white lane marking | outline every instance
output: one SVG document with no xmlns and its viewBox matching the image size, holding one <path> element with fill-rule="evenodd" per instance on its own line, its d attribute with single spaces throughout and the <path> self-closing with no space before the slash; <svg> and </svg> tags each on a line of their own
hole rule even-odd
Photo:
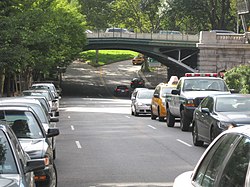
<svg viewBox="0 0 250 187">
<path fill-rule="evenodd" d="M 76 144 L 78 149 L 81 149 L 82 148 L 80 142 L 79 141 L 75 141 Z"/>
<path fill-rule="evenodd" d="M 73 125 L 71 125 L 71 130 L 74 131 L 75 130 Z"/>
<path fill-rule="evenodd" d="M 191 147 L 193 146 L 179 139 L 177 139 L 177 141 L 183 144 L 189 146 L 187 147 Z"/>
<path fill-rule="evenodd" d="M 67 117 L 70 118 L 70 116 Z"/>
<path fill-rule="evenodd" d="M 124 116 L 127 118 L 132 118 L 129 116 Z"/>
<path fill-rule="evenodd" d="M 155 130 L 156 128 L 153 126 L 149 125 L 147 126 Z"/>
</svg>

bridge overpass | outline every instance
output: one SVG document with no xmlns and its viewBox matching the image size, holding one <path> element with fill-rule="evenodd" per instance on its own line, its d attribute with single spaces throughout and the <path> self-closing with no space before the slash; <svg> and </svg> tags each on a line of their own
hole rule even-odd
<svg viewBox="0 0 250 187">
<path fill-rule="evenodd" d="M 89 50 L 94 49 L 94 50 L 109 49 L 131 50 L 139 52 L 157 60 L 161 63 L 169 67 L 168 76 L 175 75 L 183 76 L 186 72 L 209 71 L 217 72 L 220 70 L 228 69 L 228 66 L 224 67 L 217 67 L 217 62 L 225 59 L 221 59 L 218 57 L 217 50 L 227 51 L 224 54 L 222 51 L 222 56 L 232 55 L 227 53 L 230 51 L 224 49 L 231 49 L 237 48 L 244 51 L 247 45 L 248 38 L 246 34 L 218 34 L 204 31 L 197 35 L 179 34 L 166 34 L 144 33 L 87 33 L 87 37 L 88 41 L 85 50 Z M 235 58 L 238 58 L 237 54 Z M 212 65 L 210 68 L 210 62 Z M 208 68 L 204 67 L 208 65 Z M 227 57 L 226 61 L 228 61 Z"/>
</svg>

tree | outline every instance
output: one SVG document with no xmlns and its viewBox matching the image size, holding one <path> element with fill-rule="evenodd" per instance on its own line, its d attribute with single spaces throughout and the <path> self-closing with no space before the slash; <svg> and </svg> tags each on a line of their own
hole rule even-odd
<svg viewBox="0 0 250 187">
<path fill-rule="evenodd" d="M 108 26 L 111 18 L 112 12 L 113 11 L 111 8 L 110 3 L 111 5 L 113 0 L 79 0 L 79 1 L 82 5 L 82 15 L 83 13 L 86 17 L 86 24 L 89 29 L 98 30 L 102 29 L 106 29 Z"/>
<path fill-rule="evenodd" d="M 184 30 L 199 31 L 204 30 L 221 29 L 232 30 L 236 30 L 237 20 L 236 0 L 192 0 L 188 1 L 184 0 L 168 0 L 169 8 L 170 6 L 170 11 L 167 12 L 170 18 L 180 29 Z"/>
<path fill-rule="evenodd" d="M 77 57 L 84 47 L 86 42 L 85 27 L 85 21 L 84 17 L 80 12 L 80 6 L 76 0 L 69 1 L 65 0 L 17 0 L 13 1 L 0 2 L 0 6 L 5 10 L 0 12 L 0 22 L 1 26 L 0 31 L 1 36 L 0 43 L 0 61 L 2 73 L 2 86 L 6 75 L 8 75 L 9 79 L 15 79 L 17 75 L 21 77 L 19 82 L 25 82 L 24 88 L 28 88 L 33 76 L 37 78 L 43 78 L 47 76 L 59 66 L 66 66 Z M 7 87 L 11 87 L 10 82 L 9 82 Z"/>
<path fill-rule="evenodd" d="M 111 25 L 116 26 L 123 27 L 140 32 L 154 32 L 158 31 L 161 21 L 161 20 L 164 16 L 165 12 L 165 8 L 166 8 L 163 0 L 116 0 L 111 4 L 113 11 L 112 21 Z"/>
<path fill-rule="evenodd" d="M 241 65 L 233 68 L 225 73 L 225 80 L 230 89 L 234 89 L 240 92 L 240 93 L 249 94 L 250 92 L 250 66 L 248 65 Z"/>
</svg>

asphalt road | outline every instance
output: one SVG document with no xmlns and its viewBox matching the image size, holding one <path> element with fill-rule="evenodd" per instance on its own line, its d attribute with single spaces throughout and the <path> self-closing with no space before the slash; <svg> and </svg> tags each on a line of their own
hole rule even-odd
<svg viewBox="0 0 250 187">
<path fill-rule="evenodd" d="M 179 128 L 179 123 L 173 128 L 167 127 L 165 122 L 160 122 L 157 120 L 151 120 L 149 116 L 141 116 L 135 117 L 130 114 L 130 102 L 129 98 L 119 98 L 113 97 L 113 89 L 118 84 L 125 84 L 129 85 L 130 80 L 137 75 L 138 66 L 132 66 L 129 60 L 100 68 L 93 68 L 86 65 L 74 64 L 70 67 L 64 75 L 63 88 L 63 96 L 60 105 L 60 121 L 57 125 L 60 130 L 60 134 L 57 138 L 57 154 L 56 163 L 58 175 L 58 187 L 99 187 L 103 186 L 114 187 L 122 186 L 131 187 L 144 186 L 142 187 L 172 186 L 175 177 L 182 172 L 193 169 L 205 148 L 196 147 L 192 146 L 191 132 L 182 132 Z"/>
</svg>

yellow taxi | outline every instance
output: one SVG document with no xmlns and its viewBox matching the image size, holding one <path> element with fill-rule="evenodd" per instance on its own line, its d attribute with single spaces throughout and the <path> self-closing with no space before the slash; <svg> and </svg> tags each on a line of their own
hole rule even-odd
<svg viewBox="0 0 250 187">
<path fill-rule="evenodd" d="M 132 64 L 135 65 L 139 65 L 143 64 L 145 60 L 143 55 L 141 54 L 139 54 L 139 55 L 133 58 L 132 60 Z"/>
<path fill-rule="evenodd" d="M 170 94 L 173 89 L 176 89 L 176 86 L 178 81 L 178 77 L 174 76 L 173 76 L 169 79 L 171 80 L 167 83 L 161 83 L 156 86 L 152 99 L 151 104 L 151 119 L 154 120 L 158 117 L 159 119 L 159 121 L 164 121 L 166 116 L 166 101 L 165 103 L 166 97 L 169 93 Z"/>
</svg>

